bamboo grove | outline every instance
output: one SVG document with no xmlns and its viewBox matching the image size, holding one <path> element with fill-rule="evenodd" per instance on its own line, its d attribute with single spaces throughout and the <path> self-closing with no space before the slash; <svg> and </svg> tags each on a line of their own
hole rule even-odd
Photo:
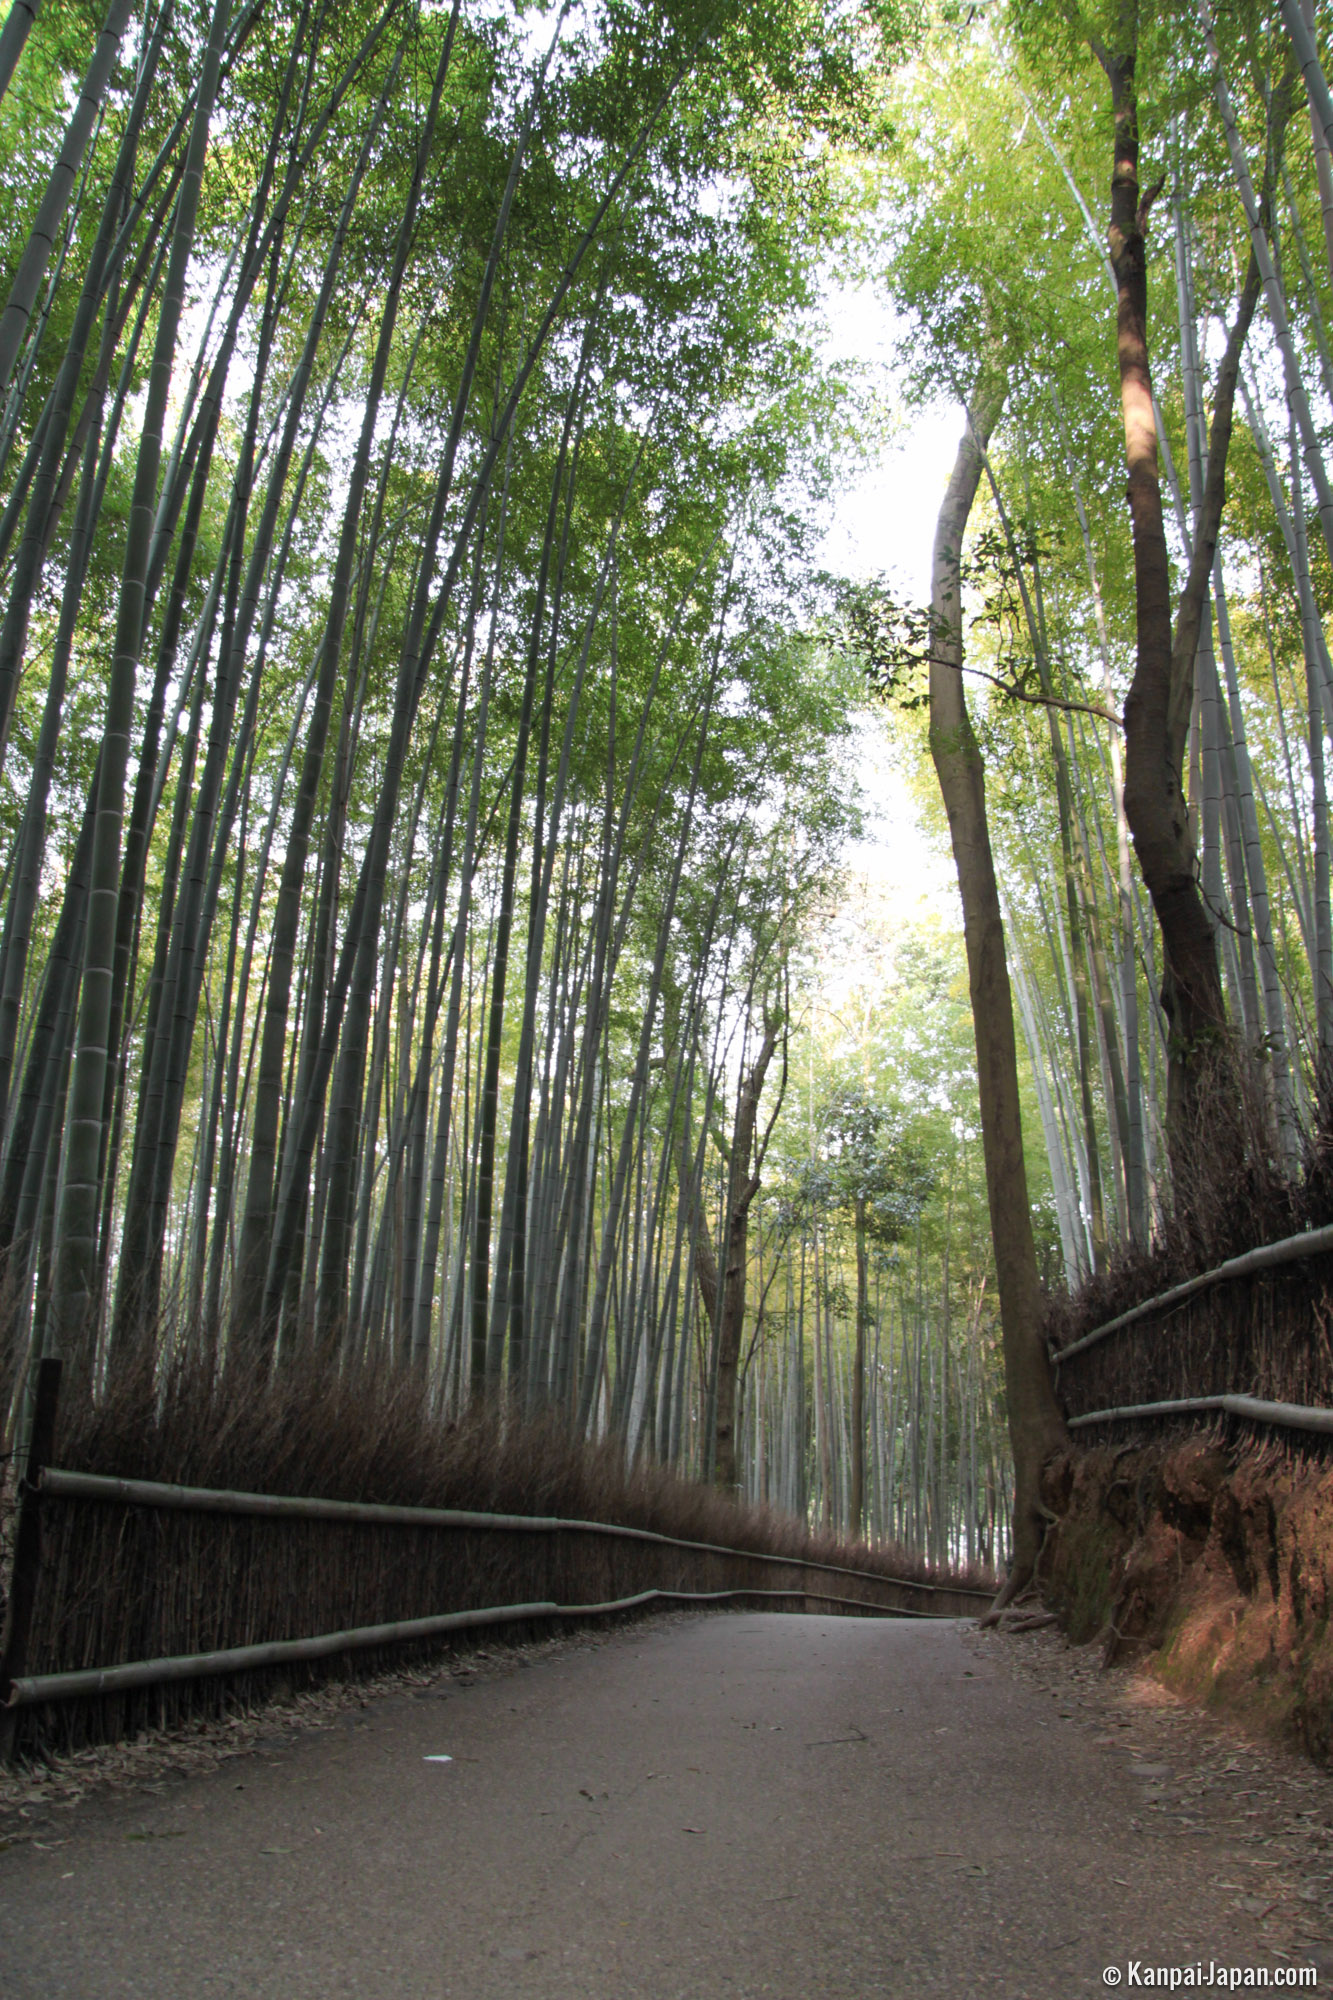
<svg viewBox="0 0 1333 2000">
<path fill-rule="evenodd" d="M 968 640 L 1017 1013 L 1030 1058 L 1030 1121 L 1045 1143 L 1034 1181 L 1071 1288 L 1108 1269 L 1119 1251 L 1159 1255 L 1172 1218 L 1189 1213 L 1192 1258 L 1300 1225 L 1303 1174 L 1323 1143 L 1332 1009 L 1327 770 L 1333 696 L 1326 629 L 1333 530 L 1328 468 L 1333 245 L 1326 46 L 1304 0 L 1219 14 L 1192 0 L 1171 9 L 1015 6 L 940 26 L 896 91 L 895 209 L 885 226 L 889 285 L 909 317 L 917 386 L 999 401 L 963 564 Z M 1180 894 L 1191 896 L 1217 995 L 1207 1021 L 1183 1023 L 1143 821 L 1134 824 L 1132 702 L 1150 614 L 1139 478 L 1162 516 L 1158 581 L 1172 705 L 1150 747 L 1164 801 L 1171 785 Z M 850 630 L 895 698 L 916 701 L 925 628 L 888 590 L 850 596 Z M 1219 1101 L 1195 1107 L 1192 1144 L 1172 1153 L 1173 1092 L 1194 1049 L 1229 1036 L 1248 1058 Z M 1146 424 L 1126 510 L 1126 282 L 1117 247 L 1136 233 L 1147 309 L 1134 361 Z M 1134 166 L 1137 209 L 1121 220 L 1106 192 Z M 1229 1156 L 1225 1125 L 1246 1128 Z"/>
<path fill-rule="evenodd" d="M 333 1368 L 370 1357 L 429 1380 L 444 1409 L 500 1393 L 679 1458 L 701 1450 L 682 1413 L 701 1387 L 733 1482 L 736 1348 L 717 1305 L 711 1364 L 694 1353 L 706 1133 L 734 1111 L 738 1185 L 748 1171 L 759 1095 L 785 1029 L 785 964 L 853 811 L 835 762 L 847 683 L 796 644 L 788 583 L 802 532 L 775 497 L 799 463 L 816 468 L 820 403 L 796 328 L 828 207 L 810 134 L 847 120 L 874 66 L 874 22 L 684 7 L 541 17 L 420 6 L 151 8 L 140 18 L 119 0 L 103 21 L 80 5 L 7 15 L 8 298 L 0 337 L 6 885 L 0 1040 L 6 1380 L 32 1350 L 61 1352 L 76 1393 L 98 1394 L 188 1348 L 210 1369 Z"/>
<path fill-rule="evenodd" d="M 855 748 L 867 666 L 892 695 L 899 770 L 919 763 L 923 614 L 814 569 L 830 485 L 867 412 L 813 344 L 827 274 L 859 278 L 891 299 L 912 393 L 995 410 L 964 571 L 967 642 L 1026 1069 L 1023 1088 L 1038 1256 L 1070 1284 L 1162 1247 L 1181 1193 L 1180 1038 L 1163 1008 L 1162 898 L 1134 812 L 1133 654 L 1143 635 L 1142 537 L 1127 515 L 1116 324 L 1127 287 L 1105 191 L 1133 113 L 1165 592 L 1198 620 L 1166 734 L 1182 747 L 1177 842 L 1218 999 L 1199 1019 L 1248 1050 L 1246 1158 L 1218 1242 L 1260 1189 L 1294 1216 L 1333 1039 L 1329 826 L 1333 181 L 1322 30 L 1302 0 L 1236 8 L 997 4 L 976 9 L 628 0 L 529 11 L 422 1 L 22 1 L 0 25 L 0 881 L 0 1391 L 14 1427 L 32 1355 L 60 1352 L 73 1396 L 151 1386 L 182 1357 L 210 1380 L 376 1371 L 416 1386 L 436 1410 L 539 1413 L 832 1526 L 991 1562 L 1009 1535 L 1006 1407 L 959 940 L 892 921 L 871 942 L 855 995 L 829 1001 L 823 945 L 847 913 L 841 857 L 860 824 Z"/>
</svg>

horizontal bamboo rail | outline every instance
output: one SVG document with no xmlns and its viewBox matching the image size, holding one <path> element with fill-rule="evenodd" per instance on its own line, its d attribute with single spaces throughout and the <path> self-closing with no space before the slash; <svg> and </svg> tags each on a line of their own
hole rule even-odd
<svg viewBox="0 0 1333 2000">
<path fill-rule="evenodd" d="M 557 1619 L 586 1619 L 640 1609 L 653 1602 L 708 1603 L 746 1598 L 798 1600 L 830 1604 L 874 1617 L 926 1617 L 931 1614 L 868 1605 L 864 1601 L 801 1589 L 767 1590 L 739 1588 L 710 1592 L 653 1589 L 598 1604 L 564 1606 L 548 1601 L 468 1610 L 329 1633 L 305 1639 L 263 1643 L 211 1652 L 126 1663 L 108 1668 L 80 1670 L 22 1677 L 12 1680 L 5 1705 L 11 1709 L 40 1702 L 117 1693 L 132 1689 L 327 1657 L 356 1650 L 436 1637 L 454 1631 Z"/>
<path fill-rule="evenodd" d="M 1211 1285 L 1243 1277 L 1320 1254 L 1333 1252 L 1333 1226 L 1325 1226 L 1265 1245 L 1232 1258 L 1209 1271 L 1186 1280 L 1124 1312 L 1061 1349 L 1052 1349 L 1051 1359 L 1056 1366 L 1151 1313 L 1168 1310 Z M 1086 1418 L 1070 1421 L 1090 1421 Z"/>
<path fill-rule="evenodd" d="M 1244 1395 L 1224 1394 L 1116 1407 L 1092 1412 L 1068 1419 L 1070 1429 L 1094 1424 L 1175 1415 L 1210 1413 L 1230 1414 L 1258 1422 L 1333 1436 L 1333 1410 L 1268 1401 Z"/>
<path fill-rule="evenodd" d="M 309 1519 L 412 1527 L 542 1533 L 569 1531 L 640 1541 L 693 1551 L 803 1568 L 929 1594 L 944 1591 L 989 1602 L 993 1593 L 963 1585 L 930 1583 L 791 1556 L 689 1540 L 644 1529 L 597 1521 L 338 1501 L 186 1486 L 81 1473 L 46 1467 L 36 1482 L 40 1495 L 200 1513 L 220 1513 L 268 1518 Z"/>
<path fill-rule="evenodd" d="M 826 1606 L 841 1613 L 906 1618 L 964 1615 L 975 1600 L 988 1600 L 990 1593 L 963 1584 L 935 1584 L 787 1555 L 739 1549 L 609 1522 L 331 1500 L 196 1487 L 70 1471 L 45 1464 L 45 1447 L 35 1453 L 23 1485 L 22 1516 L 31 1546 L 21 1628 L 10 1630 L 0 1656 L 0 1760 L 12 1754 L 17 1713 L 36 1704 L 118 1694 L 146 1687 L 219 1676 L 434 1638 L 471 1629 L 558 1620 L 587 1620 L 641 1609 L 652 1604 L 697 1604 L 748 1601 Z M 657 1587 L 596 1603 L 562 1604 L 549 1600 L 471 1608 L 201 1652 L 127 1661 L 108 1666 L 29 1674 L 24 1671 L 26 1628 L 36 1576 L 38 1514 L 52 1500 L 189 1513 L 477 1533 L 590 1535 L 808 1572 L 812 1580 L 777 1588 L 735 1587 L 707 1591 Z M 53 1364 L 42 1379 L 39 1402 L 46 1416 L 43 1438 L 52 1427 L 59 1368 Z M 817 1578 L 854 1580 L 866 1594 L 859 1597 L 817 1586 Z M 917 1593 L 916 1607 L 882 1600 L 888 1594 Z"/>
</svg>

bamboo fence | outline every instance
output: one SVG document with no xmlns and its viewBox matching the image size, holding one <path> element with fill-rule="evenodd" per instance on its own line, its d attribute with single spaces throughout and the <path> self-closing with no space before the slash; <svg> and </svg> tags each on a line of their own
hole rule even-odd
<svg viewBox="0 0 1333 2000">
<path fill-rule="evenodd" d="M 1333 1433 L 1333 1347 L 1330 1341 L 1330 1313 L 1333 1308 L 1333 1227 L 1322 1227 L 1262 1245 L 1146 1299 L 1051 1353 L 1071 1429 L 1132 1425 L 1184 1418 L 1214 1422 L 1222 1416 L 1298 1434 L 1307 1442 Z"/>
<path fill-rule="evenodd" d="M 51 1435 L 55 1372 L 47 1364 L 22 1493 L 5 1635 L 0 1654 L 1 1743 L 9 1752 L 117 1738 L 336 1670 L 364 1671 L 448 1643 L 466 1631 L 507 1626 L 529 1636 L 576 1622 L 673 1603 L 741 1601 L 762 1607 L 832 1609 L 843 1615 L 972 1616 L 990 1593 L 958 1586 L 918 1582 L 594 1521 L 355 1503 L 200 1488 L 71 1472 L 42 1463 Z"/>
</svg>

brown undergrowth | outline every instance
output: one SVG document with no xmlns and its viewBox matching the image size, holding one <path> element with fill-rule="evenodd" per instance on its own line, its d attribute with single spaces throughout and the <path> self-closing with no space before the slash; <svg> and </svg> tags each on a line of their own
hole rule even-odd
<svg viewBox="0 0 1333 2000">
<path fill-rule="evenodd" d="M 144 1391 L 128 1383 L 95 1402 L 65 1400 L 59 1412 L 53 1463 L 70 1470 L 244 1491 L 606 1521 L 702 1541 L 922 1580 L 933 1576 L 930 1564 L 898 1547 L 845 1540 L 771 1507 L 748 1504 L 642 1456 L 630 1467 L 618 1442 L 579 1443 L 556 1414 L 522 1421 L 505 1408 L 482 1408 L 454 1420 L 436 1416 L 428 1389 L 398 1372 L 369 1369 L 324 1375 L 280 1374 L 257 1382 L 236 1371 L 212 1377 L 199 1367 L 182 1363 Z M 986 1586 L 991 1577 L 982 1571 L 952 1573 L 956 1581 Z"/>
<path fill-rule="evenodd" d="M 1260 1450 L 1238 1448 L 1216 1432 L 1144 1446 L 1102 1447 L 1063 1455 L 1047 1468 L 1043 1494 L 1055 1517 L 1042 1558 L 1042 1590 L 1073 1644 L 1100 1639 L 1107 1664 L 1139 1658 L 1171 1690 L 1238 1718 L 1263 1734 L 1298 1744 L 1321 1763 L 1333 1762 L 1333 1476 L 1329 1462 L 1274 1445 Z"/>
<path fill-rule="evenodd" d="M 1107 1660 L 1141 1656 L 1163 1684 L 1333 1762 L 1333 1458 L 1318 1435 L 1226 1418 L 1183 1435 L 1178 1422 L 1121 1418 L 1074 1433 L 1078 1443 L 1046 1469 L 1043 1492 L 1054 1519 L 1041 1564 L 1042 1592 L 1075 1643 L 1101 1637 Z M 1057 1386 L 1067 1415 L 1232 1393 L 1325 1408 L 1333 1404 L 1333 1255 L 1315 1256 L 1204 1288 L 1179 1305 L 1147 1314 L 1062 1363 L 1058 1352 L 1128 1310 L 1236 1256 L 1333 1221 L 1333 1095 L 1326 1085 L 1299 1171 L 1293 1172 L 1275 1147 L 1260 1071 L 1232 1062 L 1207 1096 L 1209 1119 L 1192 1144 L 1173 1148 L 1175 1211 L 1161 1220 L 1151 1253 L 1122 1248 L 1106 1272 L 1048 1303 L 1047 1333 L 1057 1356 Z"/>
<path fill-rule="evenodd" d="M 1152 1312 L 1059 1365 L 1059 1391 L 1068 1416 L 1175 1398 L 1245 1394 L 1300 1404 L 1333 1403 L 1333 1254 L 1324 1254 L 1207 1288 L 1167 1312 Z M 1176 1211 L 1162 1218 L 1150 1252 L 1123 1245 L 1105 1272 L 1072 1291 L 1055 1294 L 1047 1307 L 1047 1335 L 1057 1353 L 1137 1305 L 1250 1250 L 1333 1222 L 1333 1135 L 1326 1115 L 1307 1145 L 1300 1174 L 1290 1173 L 1266 1141 L 1262 1115 L 1252 1107 L 1239 1167 L 1223 1173 L 1205 1138 L 1199 1147 L 1199 1169 L 1177 1193 Z M 1132 1436 L 1122 1428 L 1099 1435 L 1099 1442 Z"/>
<path fill-rule="evenodd" d="M 1149 1314 L 1059 1366 L 1057 1386 L 1070 1415 L 1135 1403 L 1231 1392 L 1316 1405 L 1333 1400 L 1333 1256 L 1324 1254 L 1199 1292 L 1168 1314 Z M 1158 1220 L 1151 1251 L 1123 1244 L 1104 1271 L 1070 1292 L 1056 1292 L 1048 1301 L 1046 1331 L 1056 1352 L 1143 1302 L 1250 1250 L 1333 1222 L 1333 1111 L 1327 1103 L 1305 1144 L 1300 1169 L 1294 1173 L 1278 1155 L 1259 1084 L 1237 1082 L 1234 1074 L 1211 1102 L 1231 1105 L 1226 1120 L 1213 1119 L 1186 1154 L 1196 1162 L 1193 1171 L 1177 1161 L 1174 1208 Z M 1225 1126 L 1228 1144 L 1218 1141 L 1217 1126 Z"/>
<path fill-rule="evenodd" d="M 1125 1241 L 1114 1250 L 1104 1272 L 1087 1279 L 1072 1292 L 1053 1294 L 1048 1310 L 1050 1333 L 1061 1345 L 1178 1282 L 1264 1243 L 1333 1221 L 1333 1092 L 1326 1091 L 1313 1127 L 1301 1137 L 1299 1164 L 1293 1169 L 1278 1151 L 1261 1068 L 1232 1051 L 1224 1072 L 1214 1074 L 1204 1095 L 1199 1130 L 1172 1150 L 1172 1206 L 1155 1217 L 1151 1249 L 1140 1249 Z"/>
</svg>

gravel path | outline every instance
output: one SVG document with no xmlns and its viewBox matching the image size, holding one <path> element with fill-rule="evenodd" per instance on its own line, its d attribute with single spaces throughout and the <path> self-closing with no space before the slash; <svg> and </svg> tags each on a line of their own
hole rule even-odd
<svg viewBox="0 0 1333 2000">
<path fill-rule="evenodd" d="M 326 1715 L 322 1727 L 268 1737 L 203 1771 L 142 1762 L 135 1778 L 67 1805 L 34 1790 L 0 1856 L 0 1994 L 16 2000 L 590 2000 L 869 1999 L 870 1995 L 1064 1997 L 1103 1992 L 1106 1965 L 1133 1991 L 1130 1965 L 1318 1966 L 1320 1991 L 1333 1987 L 1333 1780 L 1236 1742 L 1125 1676 L 1103 1676 L 1049 1635 L 981 1636 L 970 1625 L 731 1613 L 659 1619 L 597 1638 L 482 1659 L 477 1676 L 454 1670 Z"/>
</svg>

